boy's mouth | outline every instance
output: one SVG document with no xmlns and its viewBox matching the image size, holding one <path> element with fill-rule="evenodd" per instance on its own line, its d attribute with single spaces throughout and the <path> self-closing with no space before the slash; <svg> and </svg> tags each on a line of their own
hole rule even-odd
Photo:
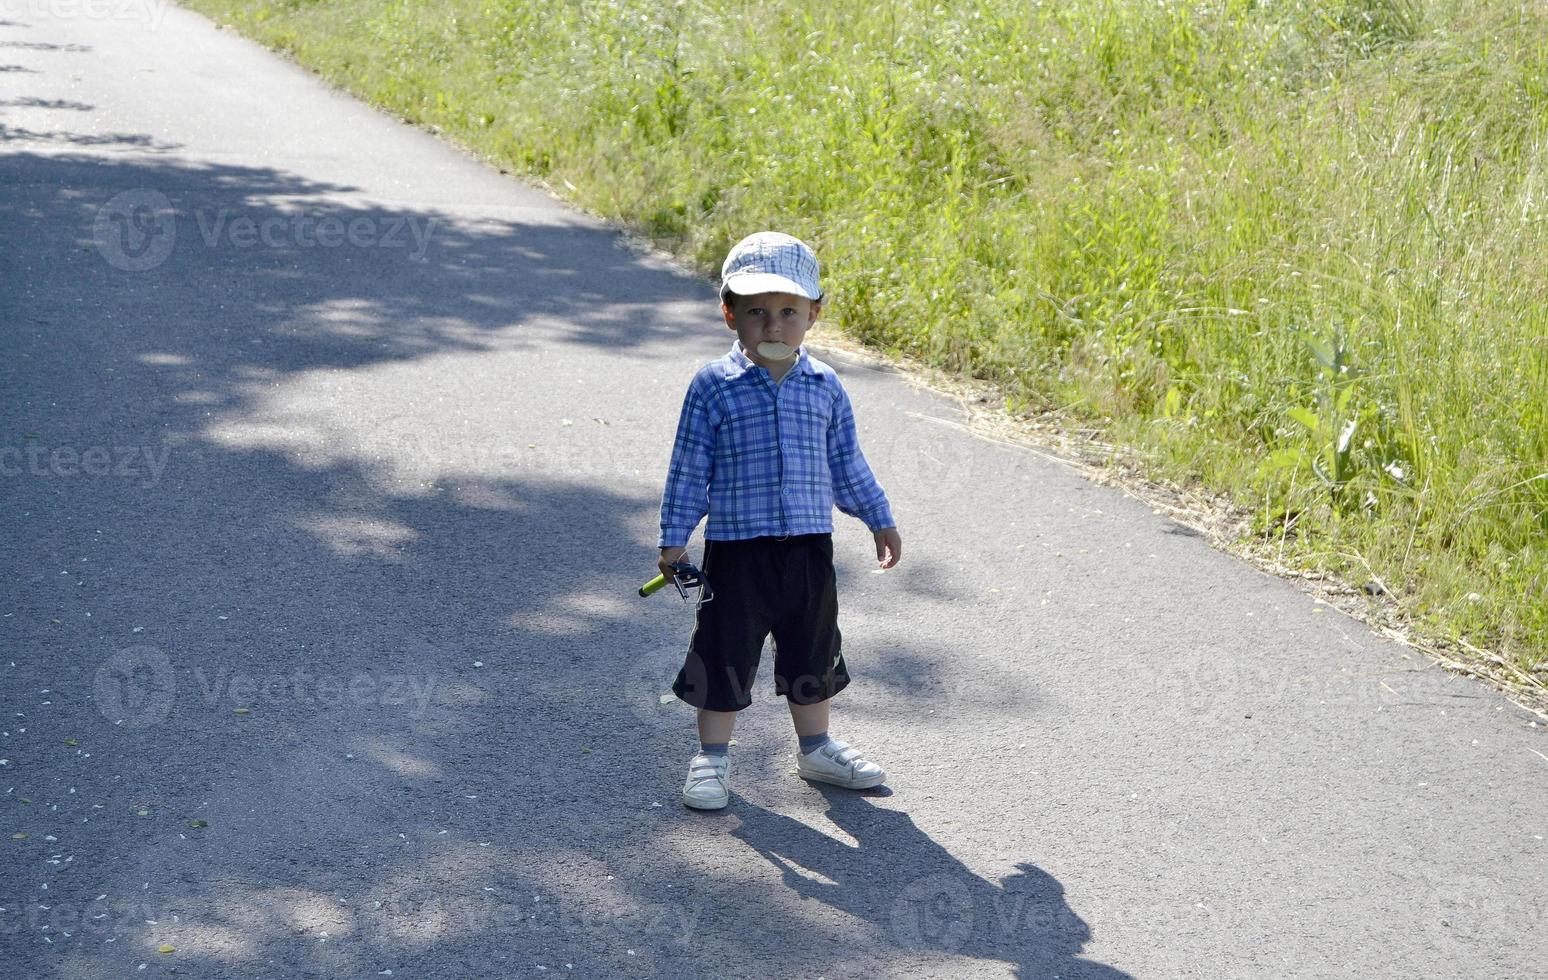
<svg viewBox="0 0 1548 980">
<path fill-rule="evenodd" d="M 781 342 L 760 342 L 757 346 L 757 351 L 760 356 L 773 361 L 781 361 L 790 357 L 793 352 L 793 348 Z"/>
</svg>

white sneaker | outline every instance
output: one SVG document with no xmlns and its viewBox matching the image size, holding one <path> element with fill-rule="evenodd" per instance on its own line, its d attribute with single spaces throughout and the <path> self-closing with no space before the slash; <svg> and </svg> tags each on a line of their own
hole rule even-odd
<svg viewBox="0 0 1548 980">
<path fill-rule="evenodd" d="M 699 751 L 690 761 L 689 770 L 682 794 L 684 804 L 695 809 L 710 810 L 724 808 L 729 803 L 729 792 L 727 782 L 729 771 L 729 759 L 727 755 L 711 755 Z"/>
<path fill-rule="evenodd" d="M 864 789 L 877 786 L 885 782 L 886 774 L 881 767 L 864 759 L 859 751 L 838 740 L 830 738 L 827 743 L 810 753 L 797 755 L 797 772 L 802 778 L 824 782 L 852 789 Z"/>
</svg>

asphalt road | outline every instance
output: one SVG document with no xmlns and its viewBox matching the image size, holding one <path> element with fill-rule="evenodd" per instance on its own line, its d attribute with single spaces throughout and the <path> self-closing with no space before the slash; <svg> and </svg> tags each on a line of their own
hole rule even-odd
<svg viewBox="0 0 1548 980">
<path fill-rule="evenodd" d="M 734 749 L 732 806 L 714 814 L 685 811 L 676 798 L 693 740 L 690 711 L 662 700 L 687 637 L 691 611 L 674 597 L 633 595 L 653 569 L 656 511 L 680 397 L 694 368 L 730 346 L 709 283 L 629 247 L 615 232 L 426 134 L 370 110 L 248 42 L 176 7 L 13 0 L 0 5 L 0 249 L 0 582 L 0 974 L 7 978 L 627 976 L 714 977 L 1533 977 L 1548 970 L 1548 740 L 1526 713 L 1208 546 L 1145 505 L 1027 452 L 964 435 L 959 407 L 889 371 L 833 354 L 853 397 L 867 454 L 892 499 L 907 546 L 901 567 L 878 574 L 864 527 L 840 515 L 841 621 L 855 684 L 837 702 L 834 730 L 888 767 L 887 792 L 816 790 L 791 775 L 794 739 L 766 672 Z"/>
</svg>

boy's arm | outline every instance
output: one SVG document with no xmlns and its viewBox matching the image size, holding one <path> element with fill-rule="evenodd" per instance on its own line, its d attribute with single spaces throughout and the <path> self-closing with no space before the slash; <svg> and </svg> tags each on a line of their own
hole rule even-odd
<svg viewBox="0 0 1548 980">
<path fill-rule="evenodd" d="M 708 405 L 697 379 L 688 388 L 681 411 L 661 506 L 659 549 L 680 548 L 686 544 L 694 529 L 708 511 L 708 490 L 712 467 L 714 431 Z"/>
<path fill-rule="evenodd" d="M 853 410 L 847 393 L 840 382 L 837 387 L 837 394 L 828 431 L 828 454 L 836 506 L 844 513 L 862 520 L 873 533 L 896 527 L 886 495 L 873 474 L 859 446 Z"/>
</svg>

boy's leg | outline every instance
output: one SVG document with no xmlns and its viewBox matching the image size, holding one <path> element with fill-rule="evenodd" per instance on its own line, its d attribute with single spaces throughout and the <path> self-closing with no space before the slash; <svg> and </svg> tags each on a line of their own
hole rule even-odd
<svg viewBox="0 0 1548 980">
<path fill-rule="evenodd" d="M 875 787 L 886 781 L 883 768 L 864 759 L 859 751 L 827 735 L 831 699 L 851 682 L 841 652 L 841 635 L 837 625 L 836 577 L 833 565 L 831 536 L 811 537 L 799 559 L 793 554 L 787 568 L 790 605 L 774 627 L 776 650 L 776 685 L 788 699 L 792 720 L 801 743 L 796 770 L 804 778 L 856 789 Z"/>
<path fill-rule="evenodd" d="M 788 701 L 793 723 L 798 739 L 800 754 L 807 755 L 818 750 L 831 741 L 828 734 L 830 701 L 826 700 L 814 704 L 800 705 L 793 701 Z"/>
<path fill-rule="evenodd" d="M 674 694 L 696 708 L 700 748 L 690 761 L 682 796 L 687 806 L 703 810 L 718 810 L 729 803 L 729 756 L 727 751 L 737 712 L 750 704 L 752 687 L 772 613 L 766 598 L 773 592 L 765 543 L 755 539 L 748 541 L 706 541 L 702 569 L 713 597 L 696 608 L 694 629 L 684 663 L 673 685 Z"/>
<path fill-rule="evenodd" d="M 737 712 L 719 711 L 700 709 L 697 712 L 697 722 L 700 741 L 702 746 L 723 745 L 729 743 L 737 716 Z"/>
<path fill-rule="evenodd" d="M 828 731 L 830 714 L 830 699 L 810 704 L 799 704 L 792 700 L 788 702 L 791 716 L 797 736 L 808 737 L 822 735 Z"/>
<path fill-rule="evenodd" d="M 774 638 L 776 692 L 788 698 L 792 705 L 811 705 L 831 699 L 851 682 L 842 653 L 842 638 L 837 621 L 838 605 L 831 536 L 823 534 L 791 538 L 783 558 L 781 607 L 771 626 Z"/>
<path fill-rule="evenodd" d="M 702 810 L 718 810 L 729 804 L 729 743 L 737 712 L 698 709 L 697 716 L 700 744 L 699 751 L 690 759 L 688 772 L 682 793 L 683 802 L 689 807 Z"/>
<path fill-rule="evenodd" d="M 774 612 L 768 597 L 778 591 L 764 538 L 741 541 L 706 541 L 702 569 L 711 589 L 711 599 L 700 602 L 695 612 L 695 624 L 683 665 L 671 688 L 678 698 L 700 710 L 715 713 L 733 713 L 749 706 L 763 646 Z"/>
</svg>

